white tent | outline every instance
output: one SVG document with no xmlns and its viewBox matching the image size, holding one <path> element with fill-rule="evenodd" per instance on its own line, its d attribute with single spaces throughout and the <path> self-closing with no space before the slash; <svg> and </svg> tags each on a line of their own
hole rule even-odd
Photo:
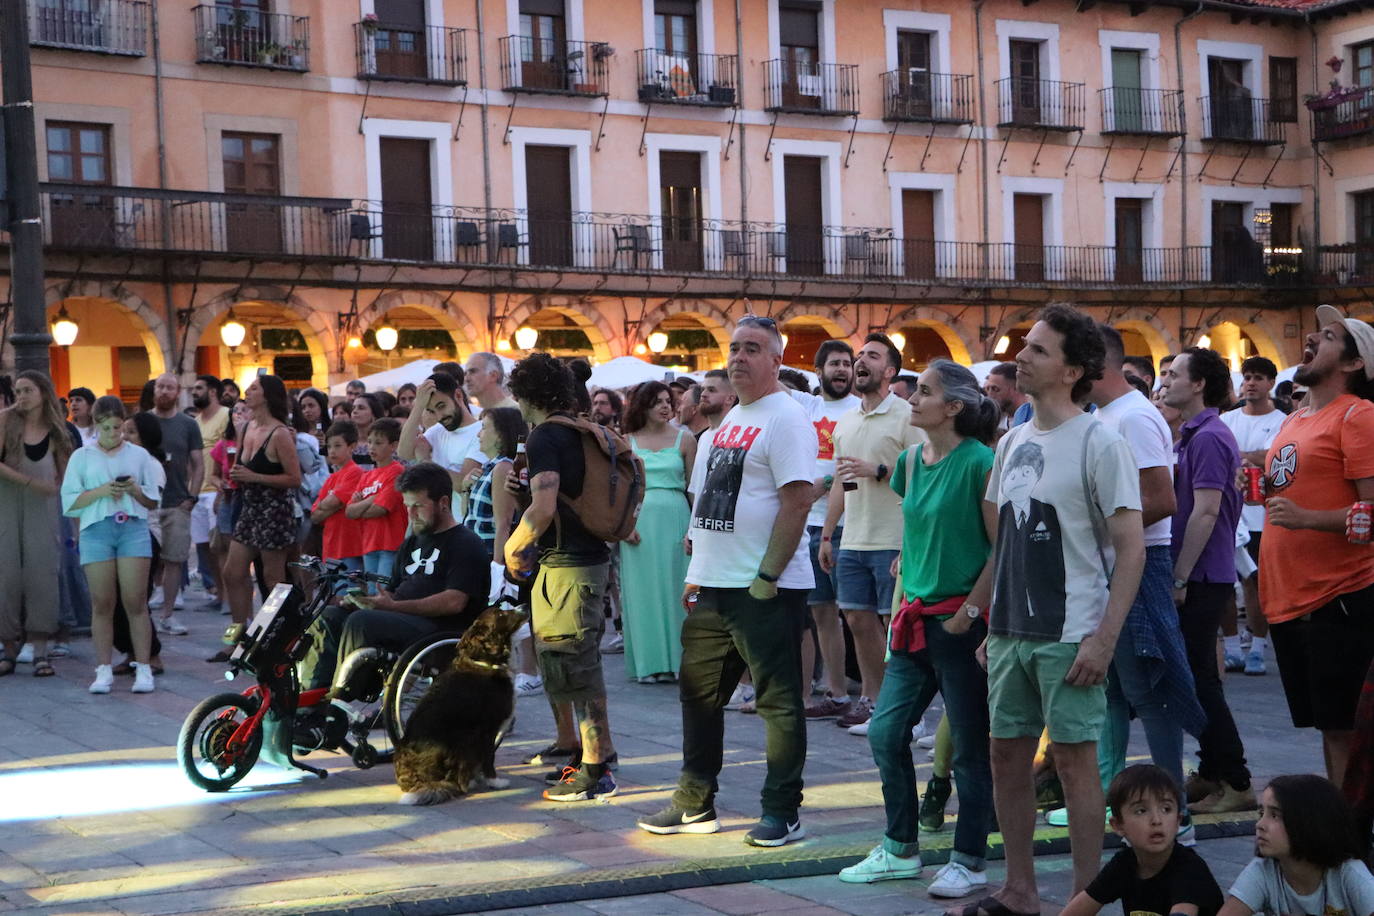
<svg viewBox="0 0 1374 916">
<path fill-rule="evenodd" d="M 993 368 L 1001 364 L 1003 360 L 986 360 L 973 363 L 969 368 L 980 386 L 984 384 L 986 378 Z"/>
<path fill-rule="evenodd" d="M 622 389 L 653 380 L 666 381 L 676 377 L 680 374 L 669 368 L 652 364 L 633 356 L 621 356 L 593 368 L 588 384 L 588 388 L 599 388 Z"/>
<path fill-rule="evenodd" d="M 388 390 L 394 392 L 402 385 L 408 383 L 417 385 L 433 374 L 434 368 L 440 361 L 433 359 L 420 359 L 399 367 L 359 378 L 366 386 L 367 391 Z M 329 395 L 343 397 L 346 392 L 347 380 L 331 386 Z M 508 374 L 515 363 L 513 359 L 496 353 Z"/>
</svg>

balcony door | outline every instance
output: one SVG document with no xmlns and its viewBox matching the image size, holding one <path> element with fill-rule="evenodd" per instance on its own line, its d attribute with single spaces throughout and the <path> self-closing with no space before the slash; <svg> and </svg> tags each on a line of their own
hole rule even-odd
<svg viewBox="0 0 1374 916">
<path fill-rule="evenodd" d="M 271 7 L 270 0 L 215 0 L 216 37 L 215 41 L 217 57 L 219 47 L 224 47 L 223 60 L 241 63 L 256 63 L 262 50 L 275 42 L 271 30 L 270 15 Z"/>
<path fill-rule="evenodd" d="M 431 140 L 383 137 L 379 144 L 382 201 L 382 236 L 383 258 L 431 262 L 435 257 L 433 226 L 431 160 Z"/>
<path fill-rule="evenodd" d="M 1354 266 L 1356 274 L 1366 279 L 1374 276 L 1374 192 L 1366 191 L 1350 195 L 1354 217 L 1354 241 L 1356 248 L 1354 255 L 1355 259 Z"/>
<path fill-rule="evenodd" d="M 569 60 L 566 41 L 566 15 L 563 0 L 520 0 L 520 85 L 525 88 L 564 91 L 568 90 L 572 71 L 587 72 L 591 62 L 579 59 L 575 61 Z"/>
<path fill-rule="evenodd" d="M 1211 246 L 1212 280 L 1216 282 L 1240 282 L 1245 279 L 1248 254 L 1256 245 L 1245 224 L 1245 204 L 1237 202 L 1213 201 L 1212 206 L 1212 231 Z"/>
<path fill-rule="evenodd" d="M 916 118 L 927 118 L 933 115 L 934 103 L 931 70 L 931 33 L 906 30 L 899 30 L 897 34 L 897 47 L 901 104 L 904 116 Z"/>
<path fill-rule="evenodd" d="M 819 276 L 825 274 L 825 262 L 823 244 L 822 159 L 816 157 L 784 156 L 784 163 L 786 260 L 788 273 L 806 276 Z"/>
<path fill-rule="evenodd" d="M 1116 283 L 1141 283 L 1144 277 L 1144 200 L 1135 198 L 1117 198 L 1115 204 L 1115 243 L 1114 258 Z"/>
<path fill-rule="evenodd" d="M 1142 64 L 1143 52 L 1136 49 L 1112 48 L 1111 53 L 1112 79 L 1112 101 L 1110 129 L 1125 132 L 1139 132 L 1145 127 L 1146 119 L 1143 93 Z"/>
<path fill-rule="evenodd" d="M 530 264 L 537 266 L 573 266 L 574 260 L 572 215 L 571 151 L 568 147 L 530 145 L 525 147 L 529 253 Z"/>
<path fill-rule="evenodd" d="M 428 77 L 425 24 L 425 0 L 376 0 L 375 9 L 380 25 L 372 35 L 378 76 L 411 77 Z"/>
<path fill-rule="evenodd" d="M 47 167 L 48 181 L 97 187 L 112 185 L 109 125 L 51 121 L 46 124 Z M 117 240 L 114 198 L 108 195 L 51 194 L 49 215 L 51 245 L 62 247 L 113 247 Z"/>
<path fill-rule="evenodd" d="M 223 183 L 226 194 L 253 195 L 276 198 L 281 196 L 279 138 L 275 135 L 225 132 L 222 136 Z M 238 202 L 225 205 L 225 241 L 229 252 L 280 252 L 283 247 L 280 205 L 275 204 L 257 204 Z"/>
<path fill-rule="evenodd" d="M 1209 58 L 1208 73 L 1210 98 L 1211 136 L 1215 138 L 1242 140 L 1252 138 L 1254 131 L 1252 116 L 1252 98 L 1250 90 L 1244 85 L 1244 71 L 1245 61 L 1233 59 Z"/>
<path fill-rule="evenodd" d="M 776 76 L 780 81 L 780 98 L 782 106 L 788 108 L 817 109 L 821 107 L 823 93 L 820 63 L 820 26 L 821 4 L 807 0 L 785 0 L 779 3 L 780 71 Z"/>
<path fill-rule="evenodd" d="M 935 211 L 935 191 L 905 188 L 902 192 L 903 236 L 903 263 L 905 276 L 914 279 L 933 279 L 936 275 Z"/>
<path fill-rule="evenodd" d="M 655 34 L 657 57 L 652 77 L 658 85 L 667 87 L 675 97 L 683 97 L 695 94 L 701 84 L 697 56 L 697 12 L 695 0 L 655 0 Z"/>
<path fill-rule="evenodd" d="M 31 3 L 29 8 L 33 11 L 32 34 L 35 41 L 92 48 L 103 48 L 107 46 L 106 21 L 109 17 L 106 0 L 37 0 L 36 4 Z"/>
<path fill-rule="evenodd" d="M 1037 41 L 1011 39 L 1008 46 L 1012 81 L 1011 92 L 1011 122 L 1017 124 L 1041 124 L 1041 43 Z"/>
<path fill-rule="evenodd" d="M 1044 215 L 1044 197 L 1036 194 L 1015 194 L 1013 198 L 1014 242 L 1013 250 L 1014 280 L 1026 282 L 1039 282 L 1045 280 Z"/>
<path fill-rule="evenodd" d="M 659 165 L 661 208 L 663 232 L 663 261 L 665 269 L 683 271 L 699 271 L 703 267 L 702 234 L 701 154 L 688 152 L 661 152 Z"/>
</svg>

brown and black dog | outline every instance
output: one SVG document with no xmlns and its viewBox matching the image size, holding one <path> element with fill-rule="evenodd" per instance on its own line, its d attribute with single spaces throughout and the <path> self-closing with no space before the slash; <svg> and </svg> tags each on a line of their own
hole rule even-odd
<svg viewBox="0 0 1374 916">
<path fill-rule="evenodd" d="M 453 664 L 438 677 L 414 709 L 395 754 L 395 772 L 398 785 L 404 792 L 399 803 L 410 805 L 432 805 L 485 788 L 505 788 L 509 781 L 497 777 L 493 759 L 500 736 L 512 717 L 514 708 L 514 687 L 508 668 L 511 637 L 527 617 L 515 608 L 502 604 L 484 611 L 469 628 L 457 646 Z"/>
</svg>

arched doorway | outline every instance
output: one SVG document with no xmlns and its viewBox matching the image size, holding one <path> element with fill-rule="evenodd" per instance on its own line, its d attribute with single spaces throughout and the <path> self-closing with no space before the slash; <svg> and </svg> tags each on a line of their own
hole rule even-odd
<svg viewBox="0 0 1374 916">
<path fill-rule="evenodd" d="M 717 328 L 713 328 L 696 315 L 682 313 L 665 317 L 640 337 L 640 342 L 635 345 L 633 352 L 655 364 L 686 372 L 723 368 L 725 361 L 717 334 L 724 332 Z M 661 350 L 655 349 L 661 343 Z"/>
<path fill-rule="evenodd" d="M 243 389 L 261 371 L 281 377 L 288 389 L 297 390 L 312 387 L 327 389 L 329 369 L 325 352 L 316 330 L 283 303 L 248 300 L 234 303 L 232 308 L 233 318 L 245 328 L 243 343 L 231 349 L 222 341 L 221 328 L 228 317 L 228 310 L 205 324 L 195 344 L 195 372 L 233 379 Z"/>
<path fill-rule="evenodd" d="M 525 352 L 542 351 L 560 358 L 585 358 L 592 361 L 597 355 L 597 349 L 588 333 L 588 328 L 562 309 L 547 308 L 530 315 L 512 336 L 512 344 L 517 349 L 521 349 L 520 330 L 524 328 L 533 329 L 537 335 L 532 346 L 523 348 Z"/>
<path fill-rule="evenodd" d="M 64 396 L 71 388 L 83 387 L 90 389 L 97 397 L 112 394 L 131 404 L 137 403 L 143 384 L 167 370 L 162 347 L 156 336 L 138 314 L 117 301 L 103 297 L 80 296 L 67 298 L 49 305 L 47 312 L 50 323 L 62 312 L 78 326 L 76 340 L 68 347 L 50 346 L 51 374 L 59 396 Z"/>
<path fill-rule="evenodd" d="M 461 360 L 463 355 L 459 348 L 460 335 L 447 327 L 426 307 L 415 305 L 399 305 L 388 309 L 384 316 L 377 317 L 361 336 L 365 350 L 365 358 L 354 364 L 353 373 L 358 376 L 367 375 L 403 366 L 418 359 Z M 388 326 L 397 332 L 396 340 L 391 350 L 383 350 L 379 344 L 377 332 Z"/>
<path fill-rule="evenodd" d="M 1230 321 L 1222 321 L 1202 330 L 1196 339 L 1196 346 L 1213 349 L 1220 354 L 1234 372 L 1238 372 L 1244 360 L 1252 356 L 1264 356 L 1274 361 L 1276 365 L 1282 366 L 1281 355 L 1269 336 L 1262 328 L 1250 323 L 1243 324 Z"/>
<path fill-rule="evenodd" d="M 821 344 L 826 340 L 847 338 L 840 327 L 818 316 L 810 315 L 800 315 L 779 326 L 784 342 L 783 365 L 814 371 L 815 357 Z"/>
</svg>

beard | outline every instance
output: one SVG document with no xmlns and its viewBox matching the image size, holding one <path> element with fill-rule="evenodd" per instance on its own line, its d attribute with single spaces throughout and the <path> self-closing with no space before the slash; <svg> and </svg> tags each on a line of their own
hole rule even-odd
<svg viewBox="0 0 1374 916">
<path fill-rule="evenodd" d="M 454 431 L 460 428 L 461 421 L 461 417 L 456 411 L 447 417 L 438 419 L 437 421 L 446 431 Z"/>
<path fill-rule="evenodd" d="M 1293 380 L 1295 384 L 1301 385 L 1309 388 L 1326 380 L 1329 373 L 1315 368 L 1309 365 L 1299 365 L 1294 373 Z"/>
<path fill-rule="evenodd" d="M 860 394 L 868 393 L 877 390 L 881 377 L 870 374 L 865 375 L 855 375 L 853 383 L 853 391 Z"/>
<path fill-rule="evenodd" d="M 820 386 L 825 396 L 832 400 L 839 400 L 849 395 L 855 383 L 852 376 L 844 381 L 840 381 L 823 375 L 820 380 Z"/>
<path fill-rule="evenodd" d="M 208 393 L 203 395 L 192 395 L 192 404 L 199 410 L 205 410 L 211 403 L 211 397 Z"/>
</svg>

